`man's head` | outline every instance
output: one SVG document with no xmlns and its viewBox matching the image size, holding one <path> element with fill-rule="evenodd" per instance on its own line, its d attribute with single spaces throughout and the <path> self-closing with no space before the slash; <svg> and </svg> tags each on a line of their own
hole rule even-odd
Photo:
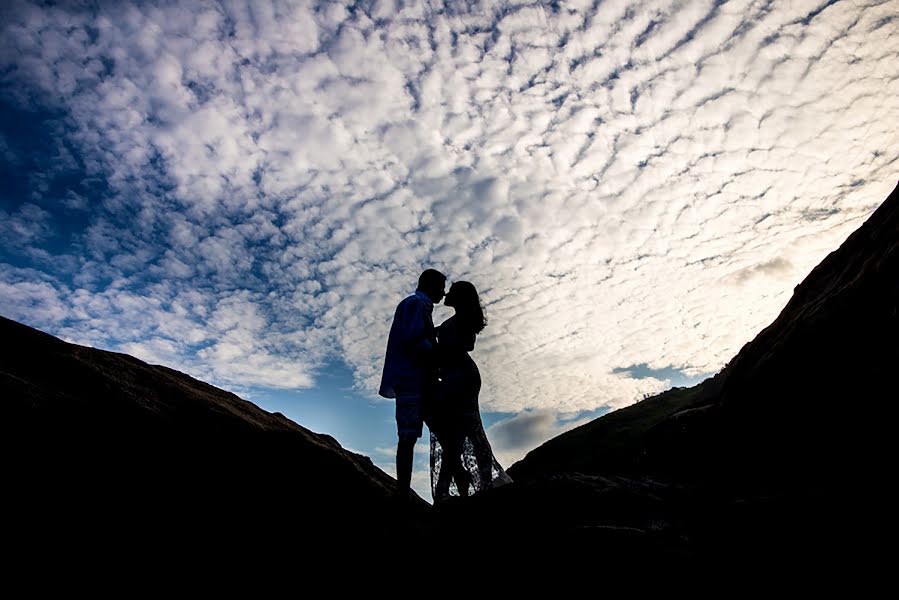
<svg viewBox="0 0 899 600">
<path fill-rule="evenodd" d="M 436 305 L 441 301 L 445 294 L 445 289 L 446 277 L 440 272 L 434 269 L 426 269 L 420 276 L 417 290 L 424 292 Z"/>
</svg>

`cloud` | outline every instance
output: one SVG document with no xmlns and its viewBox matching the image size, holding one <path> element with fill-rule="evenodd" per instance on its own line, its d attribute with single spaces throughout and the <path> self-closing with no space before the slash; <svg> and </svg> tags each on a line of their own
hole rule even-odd
<svg viewBox="0 0 899 600">
<path fill-rule="evenodd" d="M 545 442 L 565 432 L 591 421 L 593 417 L 563 420 L 556 412 L 550 409 L 523 412 L 515 416 L 499 421 L 488 428 L 487 433 L 496 456 L 501 465 L 508 467 L 524 457 L 527 452 L 541 445 Z"/>
<path fill-rule="evenodd" d="M 39 326 L 54 330 L 68 316 L 70 309 L 62 300 L 58 291 L 51 279 L 38 272 L 28 270 L 12 269 L 5 265 L 0 265 L 2 276 L 0 280 L 0 314 L 6 317 L 23 322 L 35 323 Z"/>
<path fill-rule="evenodd" d="M 753 278 L 766 276 L 777 277 L 783 275 L 789 275 L 793 268 L 791 263 L 780 256 L 769 261 L 752 266 L 737 272 L 732 276 L 736 281 L 742 284 Z"/>
<path fill-rule="evenodd" d="M 665 382 L 614 371 L 627 364 L 658 370 L 675 364 L 688 375 L 715 372 L 780 311 L 794 286 L 872 212 L 892 187 L 899 145 L 893 125 L 899 118 L 897 3 L 798 2 L 775 6 L 736 1 L 570 3 L 555 5 L 396 3 L 348 7 L 315 3 L 197 3 L 5 4 L 0 19 L 0 98 L 52 140 L 44 161 L 8 174 L 23 193 L 3 196 L 0 311 L 75 341 L 134 353 L 227 386 L 314 386 L 317 368 L 338 357 L 350 364 L 360 391 L 375 394 L 392 311 L 427 266 L 476 283 L 491 321 L 473 352 L 484 379 L 482 409 L 526 414 L 518 436 L 531 442 L 563 426 L 546 416 L 622 406 L 662 388 Z M 24 136 L 4 127 L 0 152 L 13 158 L 30 156 Z"/>
<path fill-rule="evenodd" d="M 33 245 L 38 245 L 52 235 L 53 231 L 52 222 L 52 215 L 47 211 L 32 203 L 23 203 L 11 214 L 0 210 L 0 238 L 4 246 L 15 252 L 29 247 Z"/>
</svg>

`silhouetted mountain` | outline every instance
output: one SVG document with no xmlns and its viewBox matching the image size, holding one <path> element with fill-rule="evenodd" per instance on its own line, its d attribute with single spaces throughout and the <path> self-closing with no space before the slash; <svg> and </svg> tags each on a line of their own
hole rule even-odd
<svg viewBox="0 0 899 600">
<path fill-rule="evenodd" d="M 142 535 L 195 535 L 207 545 L 211 539 L 267 538 L 301 533 L 331 535 L 387 532 L 396 525 L 389 498 L 396 482 L 365 457 L 345 450 L 331 437 L 311 432 L 278 413 L 271 414 L 234 395 L 166 367 L 150 365 L 130 356 L 71 344 L 11 320 L 0 318 L 0 395 L 3 399 L 2 434 L 11 464 L 4 478 L 5 488 L 13 491 L 13 511 L 26 534 L 70 529 L 93 535 L 103 532 L 133 539 Z M 417 496 L 412 507 L 413 515 L 428 508 Z"/>
<path fill-rule="evenodd" d="M 822 476 L 852 477 L 878 461 L 886 444 L 884 418 L 891 402 L 898 399 L 895 380 L 899 359 L 899 187 L 841 247 L 826 257 L 795 290 L 793 296 L 776 320 L 743 348 L 718 375 L 690 389 L 676 388 L 605 416 L 545 443 L 508 470 L 515 479 L 531 479 L 563 472 L 649 474 L 685 481 L 711 480 L 739 485 L 809 485 Z"/>
<path fill-rule="evenodd" d="M 545 443 L 507 470 L 517 483 L 472 500 L 447 518 L 487 523 L 502 519 L 527 522 L 532 530 L 579 532 L 625 527 L 635 539 L 659 545 L 671 555 L 720 564 L 746 558 L 776 562 L 807 561 L 844 562 L 872 545 L 853 546 L 882 526 L 888 515 L 884 507 L 893 453 L 887 426 L 892 403 L 899 400 L 895 380 L 899 365 L 899 186 L 869 219 L 807 276 L 777 319 L 742 350 L 718 375 L 690 389 L 676 388 L 602 417 Z"/>
</svg>

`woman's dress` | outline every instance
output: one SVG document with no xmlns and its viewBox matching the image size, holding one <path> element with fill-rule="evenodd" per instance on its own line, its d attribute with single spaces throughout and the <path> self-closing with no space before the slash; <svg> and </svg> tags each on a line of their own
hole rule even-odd
<svg viewBox="0 0 899 600">
<path fill-rule="evenodd" d="M 449 496 L 468 495 L 512 481 L 495 458 L 485 433 L 479 412 L 478 397 L 481 385 L 480 373 L 469 353 L 474 348 L 475 334 L 459 328 L 455 315 L 440 325 L 437 330 L 440 353 L 440 382 L 428 420 L 431 448 L 431 482 L 432 496 L 436 502 Z M 454 454 L 459 457 L 458 463 L 453 459 Z"/>
</svg>

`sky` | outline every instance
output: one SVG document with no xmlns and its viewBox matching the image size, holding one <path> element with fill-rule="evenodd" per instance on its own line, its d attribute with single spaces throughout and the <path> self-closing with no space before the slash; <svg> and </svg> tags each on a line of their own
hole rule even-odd
<svg viewBox="0 0 899 600">
<path fill-rule="evenodd" d="M 392 402 L 376 395 L 392 313 L 429 266 L 478 287 L 489 322 L 472 354 L 482 372 L 481 412 L 495 451 L 505 467 L 564 430 L 675 385 L 691 385 L 715 373 L 780 312 L 800 280 L 869 216 L 896 184 L 899 151 L 899 1 L 778 1 L 326 2 L 61 2 L 50 5 L 9 0 L 0 7 L 0 313 L 73 342 L 126 353 L 186 372 L 331 436 L 394 475 L 395 427 Z M 429 500 L 426 436 L 416 452 L 415 489 Z M 436 324 L 453 313 L 438 305 Z"/>
</svg>

